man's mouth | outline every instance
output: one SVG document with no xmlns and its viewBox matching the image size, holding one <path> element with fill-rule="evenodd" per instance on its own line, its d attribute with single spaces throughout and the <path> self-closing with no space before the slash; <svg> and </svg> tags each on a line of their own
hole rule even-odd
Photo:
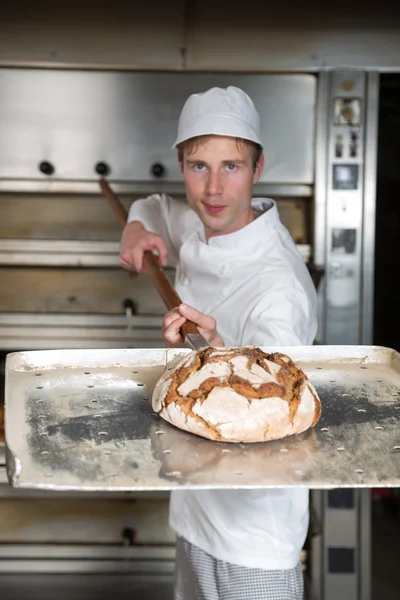
<svg viewBox="0 0 400 600">
<path fill-rule="evenodd" d="M 203 202 L 203 205 L 208 213 L 211 214 L 217 214 L 223 211 L 226 207 L 225 205 L 218 205 L 210 204 Z"/>
</svg>

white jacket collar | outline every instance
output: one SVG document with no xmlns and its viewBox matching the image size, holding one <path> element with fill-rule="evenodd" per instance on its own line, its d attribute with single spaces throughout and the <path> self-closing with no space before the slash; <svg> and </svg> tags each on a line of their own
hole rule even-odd
<svg viewBox="0 0 400 600">
<path fill-rule="evenodd" d="M 208 246 L 224 249 L 232 249 L 240 252 L 245 247 L 253 247 L 258 245 L 260 238 L 260 232 L 264 231 L 267 235 L 267 230 L 280 222 L 279 216 L 275 200 L 267 198 L 253 198 L 252 203 L 252 207 L 263 213 L 249 224 L 238 231 L 228 234 L 211 237 L 208 242 Z M 206 243 L 203 224 L 196 229 L 201 242 Z"/>
</svg>

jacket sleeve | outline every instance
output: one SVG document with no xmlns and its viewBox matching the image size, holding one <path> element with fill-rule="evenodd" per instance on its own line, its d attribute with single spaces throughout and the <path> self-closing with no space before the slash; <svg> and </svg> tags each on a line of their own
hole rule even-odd
<svg viewBox="0 0 400 600">
<path fill-rule="evenodd" d="M 263 295 L 255 305 L 249 316 L 245 326 L 242 344 L 269 347 L 282 346 L 313 345 L 317 332 L 317 296 L 313 289 L 307 292 L 296 279 L 277 285 L 267 293 Z"/>
<path fill-rule="evenodd" d="M 141 222 L 145 229 L 162 237 L 167 245 L 168 253 L 168 265 L 175 267 L 177 265 L 181 243 L 181 227 L 182 215 L 187 209 L 183 202 L 177 200 L 165 194 L 153 194 L 146 198 L 137 200 L 133 202 L 130 208 L 128 218 L 128 222 L 137 221 Z"/>
</svg>

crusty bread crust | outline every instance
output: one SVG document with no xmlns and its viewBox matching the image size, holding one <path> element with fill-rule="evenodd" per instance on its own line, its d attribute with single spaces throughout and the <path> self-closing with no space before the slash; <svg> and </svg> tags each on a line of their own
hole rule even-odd
<svg viewBox="0 0 400 600">
<path fill-rule="evenodd" d="M 242 348 L 209 348 L 186 355 L 175 365 L 167 370 L 155 386 L 152 398 L 153 409 L 167 421 L 181 429 L 212 440 L 228 442 L 259 442 L 279 439 L 305 431 L 317 423 L 321 414 L 321 402 L 314 387 L 306 375 L 287 355 L 280 353 L 268 354 L 253 346 Z"/>
</svg>

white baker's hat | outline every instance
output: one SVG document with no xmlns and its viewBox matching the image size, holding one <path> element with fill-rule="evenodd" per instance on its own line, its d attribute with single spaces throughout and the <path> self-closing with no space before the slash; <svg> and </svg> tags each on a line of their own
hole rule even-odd
<svg viewBox="0 0 400 600">
<path fill-rule="evenodd" d="M 242 138 L 256 143 L 262 146 L 260 120 L 259 115 L 250 97 L 240 88 L 233 86 L 225 88 L 214 87 L 203 93 L 193 94 L 188 98 L 184 105 L 179 119 L 177 139 L 173 147 L 184 141 L 197 136 L 208 135 L 217 135 Z"/>
</svg>

